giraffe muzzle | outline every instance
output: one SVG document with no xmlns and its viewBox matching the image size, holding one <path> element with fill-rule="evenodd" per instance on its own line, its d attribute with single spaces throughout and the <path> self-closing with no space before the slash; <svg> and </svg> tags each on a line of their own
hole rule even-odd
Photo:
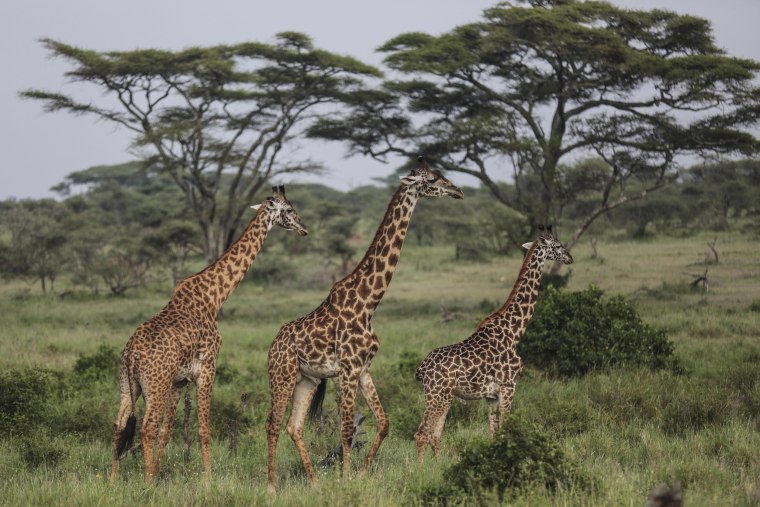
<svg viewBox="0 0 760 507">
<path fill-rule="evenodd" d="M 456 199 L 463 199 L 464 197 L 463 191 L 457 187 L 453 187 L 448 189 L 447 190 L 448 195 Z"/>
</svg>

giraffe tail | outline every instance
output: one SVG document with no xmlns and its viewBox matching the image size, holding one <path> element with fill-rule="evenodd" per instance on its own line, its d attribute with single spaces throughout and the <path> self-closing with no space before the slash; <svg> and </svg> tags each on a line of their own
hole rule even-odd
<svg viewBox="0 0 760 507">
<path fill-rule="evenodd" d="M 326 392 L 327 384 L 327 379 L 321 379 L 313 398 L 308 411 L 308 418 L 310 421 L 314 421 L 320 417 L 322 413 L 322 408 Z"/>
<path fill-rule="evenodd" d="M 136 358 L 127 356 L 126 372 L 131 404 L 131 410 L 125 426 L 119 435 L 117 447 L 117 455 L 119 459 L 124 458 L 131 447 L 136 433 L 137 420 L 135 414 L 135 392 L 137 387 L 135 384 L 138 382 L 137 377 Z"/>
<path fill-rule="evenodd" d="M 136 425 L 137 421 L 134 413 L 129 416 L 125 427 L 120 434 L 119 437 L 117 449 L 117 454 L 120 459 L 124 458 L 131 447 L 136 431 Z"/>
</svg>

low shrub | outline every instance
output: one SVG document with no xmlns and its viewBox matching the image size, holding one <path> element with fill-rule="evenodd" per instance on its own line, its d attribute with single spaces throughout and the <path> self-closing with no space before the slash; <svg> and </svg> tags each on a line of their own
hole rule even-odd
<svg viewBox="0 0 760 507">
<path fill-rule="evenodd" d="M 217 364 L 215 376 L 215 383 L 218 385 L 223 385 L 230 384 L 239 380 L 240 375 L 239 371 L 232 366 L 227 363 L 222 362 L 222 363 Z"/>
<path fill-rule="evenodd" d="M 674 352 L 674 346 L 667 338 L 664 330 L 654 328 L 644 323 L 631 303 L 621 296 L 605 298 L 602 290 L 593 286 L 581 292 L 561 292 L 549 286 L 540 296 L 534 315 L 523 338 L 519 344 L 518 351 L 528 365 L 542 369 L 554 376 L 581 376 L 591 371 L 626 365 L 639 366 L 677 371 L 681 369 Z"/>
<path fill-rule="evenodd" d="M 120 359 L 119 352 L 114 348 L 105 344 L 101 344 L 95 353 L 89 355 L 83 354 L 79 356 L 74 365 L 73 370 L 75 379 L 81 384 L 87 384 L 94 381 L 105 380 L 109 380 L 113 381 L 118 378 L 119 363 Z"/>
<path fill-rule="evenodd" d="M 25 437 L 19 441 L 20 455 L 26 466 L 31 469 L 41 467 L 39 466 L 56 467 L 65 456 L 65 452 L 61 449 L 52 444 L 47 439 L 37 436 L 33 437 Z"/>
<path fill-rule="evenodd" d="M 530 488 L 541 487 L 551 492 L 564 488 L 587 488 L 588 480 L 575 465 L 569 462 L 557 443 L 541 430 L 512 416 L 492 440 L 476 440 L 460 452 L 460 461 L 444 471 L 442 483 L 425 488 L 417 493 L 419 502 L 425 505 L 449 505 L 461 503 L 485 503 L 495 495 L 501 501 L 506 497 Z"/>
<path fill-rule="evenodd" d="M 238 399 L 215 399 L 210 415 L 212 428 L 216 437 L 223 440 L 231 439 L 236 440 L 239 434 L 244 434 L 254 426 L 254 422 L 251 413 L 248 392 L 243 392 Z M 182 411 L 178 410 L 178 419 L 182 420 Z M 182 397 L 180 400 L 180 408 L 185 405 Z"/>
<path fill-rule="evenodd" d="M 568 270 L 563 274 L 557 273 L 553 273 L 549 271 L 543 273 L 541 279 L 541 286 L 545 288 L 550 286 L 559 289 L 563 288 L 567 285 L 572 274 L 572 270 Z"/>
<path fill-rule="evenodd" d="M 0 371 L 0 439 L 30 432 L 43 421 L 47 404 L 49 403 L 55 382 L 60 380 L 59 376 L 52 371 L 40 368 Z"/>
<path fill-rule="evenodd" d="M 415 378 L 416 369 L 422 361 L 422 356 L 415 352 L 409 351 L 402 351 L 396 363 L 383 367 L 379 366 L 373 374 L 380 398 L 387 413 L 392 434 L 407 439 L 412 439 L 421 421 L 423 404 L 422 385 Z"/>
<path fill-rule="evenodd" d="M 118 388 L 115 381 L 112 386 L 101 385 L 96 389 L 81 390 L 66 397 L 59 403 L 48 410 L 46 425 L 54 434 L 64 434 L 76 436 L 89 441 L 97 441 L 110 444 L 113 438 L 113 419 L 119 404 L 114 398 Z"/>
<path fill-rule="evenodd" d="M 416 371 L 424 358 L 415 352 L 409 351 L 404 351 L 400 354 L 398 362 L 395 364 L 395 368 L 400 376 L 410 379 L 415 379 Z"/>
</svg>

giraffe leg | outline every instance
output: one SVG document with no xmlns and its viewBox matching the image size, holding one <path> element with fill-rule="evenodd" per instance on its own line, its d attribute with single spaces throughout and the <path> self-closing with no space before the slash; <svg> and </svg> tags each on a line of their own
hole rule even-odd
<svg viewBox="0 0 760 507">
<path fill-rule="evenodd" d="M 495 435 L 500 425 L 500 408 L 502 396 L 501 393 L 498 398 L 487 398 L 486 400 L 488 404 L 489 412 L 489 432 L 492 439 Z"/>
<path fill-rule="evenodd" d="M 293 395 L 298 374 L 296 350 L 283 339 L 278 336 L 270 348 L 268 365 L 271 405 L 266 424 L 268 447 L 268 468 L 267 489 L 268 493 L 274 493 L 276 489 L 276 451 L 281 425 L 288 402 Z"/>
<path fill-rule="evenodd" d="M 363 396 L 371 409 L 376 420 L 377 426 L 377 434 L 368 453 L 363 462 L 361 469 L 362 472 L 366 471 L 370 462 L 374 457 L 378 450 L 382 442 L 388 433 L 389 425 L 387 416 L 382 406 L 371 376 L 367 369 L 360 376 L 359 381 Z"/>
<path fill-rule="evenodd" d="M 424 460 L 425 453 L 428 445 L 428 422 L 429 416 L 426 408 L 423 414 L 422 419 L 417 431 L 415 432 L 414 437 L 418 464 L 421 464 Z"/>
<path fill-rule="evenodd" d="M 427 446 L 430 445 L 434 456 L 437 458 L 441 435 L 448 411 L 453 397 L 454 383 L 450 381 L 443 385 L 433 385 L 429 383 L 425 385 L 425 407 L 421 423 L 417 431 L 414 436 L 417 453 L 418 464 L 423 462 Z"/>
<path fill-rule="evenodd" d="M 295 386 L 292 406 L 291 415 L 287 424 L 286 430 L 291 437 L 294 443 L 303 463 L 311 485 L 315 485 L 317 480 L 315 470 L 308 453 L 303 437 L 303 430 L 308 409 L 317 387 L 317 385 L 311 379 L 301 376 Z"/>
<path fill-rule="evenodd" d="M 166 399 L 162 425 L 158 437 L 158 444 L 154 458 L 154 467 L 158 471 L 160 461 L 166 446 L 171 439 L 173 423 L 182 389 L 176 385 L 172 385 L 170 392 Z"/>
<path fill-rule="evenodd" d="M 443 390 L 430 420 L 430 422 L 432 433 L 429 438 L 430 445 L 434 458 L 438 459 L 438 455 L 440 447 L 441 438 L 447 415 L 453 399 L 453 391 Z"/>
<path fill-rule="evenodd" d="M 144 470 L 144 479 L 146 483 L 153 483 L 159 469 L 154 468 L 153 451 L 159 425 L 169 388 L 169 382 L 154 382 L 149 392 L 146 391 L 144 395 L 145 401 L 145 413 L 142 420 L 140 436 L 143 454 Z"/>
<path fill-rule="evenodd" d="M 351 438 L 353 435 L 353 422 L 356 398 L 359 376 L 360 371 L 349 371 L 345 372 L 342 370 L 339 377 L 341 426 L 341 437 L 343 453 L 343 476 L 347 478 L 350 473 L 350 450 Z"/>
<path fill-rule="evenodd" d="M 511 411 L 512 404 L 515 392 L 515 384 L 511 382 L 500 388 L 500 391 L 498 403 L 498 411 L 499 417 L 497 417 L 497 429 L 502 427 Z M 495 436 L 495 430 L 492 430 L 492 436 Z"/>
<path fill-rule="evenodd" d="M 516 353 L 509 358 L 506 382 L 499 387 L 499 397 L 498 404 L 499 420 L 497 420 L 497 429 L 503 426 L 511 410 L 516 387 L 516 382 L 522 371 L 522 360 Z M 492 437 L 496 432 L 492 430 Z"/>
<path fill-rule="evenodd" d="M 199 442 L 201 450 L 202 460 L 205 476 L 210 479 L 211 473 L 211 467 L 210 444 L 211 437 L 210 418 L 210 408 L 213 386 L 215 375 L 215 364 L 208 362 L 201 367 L 197 381 L 197 388 L 196 392 L 197 402 Z M 175 411 L 177 403 L 174 403 Z"/>
</svg>

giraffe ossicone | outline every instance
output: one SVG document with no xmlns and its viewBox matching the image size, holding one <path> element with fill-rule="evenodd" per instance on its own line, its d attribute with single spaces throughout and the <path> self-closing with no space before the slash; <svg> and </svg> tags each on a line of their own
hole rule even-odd
<svg viewBox="0 0 760 507">
<path fill-rule="evenodd" d="M 117 479 L 120 458 L 124 456 L 136 431 L 135 404 L 141 394 L 145 400 L 145 411 L 140 428 L 145 480 L 150 483 L 155 479 L 162 454 L 171 437 L 173 422 L 182 387 L 191 381 L 197 384 L 197 408 L 199 423 L 199 438 L 205 475 L 211 474 L 209 417 L 212 388 L 216 370 L 216 362 L 221 343 L 217 320 L 217 315 L 222 305 L 241 281 L 260 250 L 269 230 L 275 225 L 305 235 L 309 233 L 299 216 L 285 196 L 284 187 L 273 187 L 273 195 L 266 198 L 240 237 L 213 263 L 197 274 L 189 276 L 178 283 L 167 305 L 149 320 L 140 325 L 128 341 L 121 355 L 119 379 L 120 393 L 120 405 L 114 424 L 114 444 L 112 462 L 111 480 Z M 158 428 L 164 418 L 159 434 Z"/>
<path fill-rule="evenodd" d="M 492 437 L 504 422 L 511 409 L 517 379 L 522 369 L 522 361 L 517 352 L 517 344 L 524 333 L 533 314 L 540 284 L 543 267 L 546 261 L 553 260 L 571 264 L 573 259 L 569 252 L 553 235 L 550 226 L 546 228 L 540 227 L 537 239 L 522 246 L 528 250 L 515 283 L 505 303 L 497 310 L 482 321 L 473 334 L 463 341 L 436 349 L 430 352 L 417 369 L 416 378 L 423 383 L 425 398 L 425 407 L 421 423 L 414 436 L 418 460 L 423 461 L 428 444 L 437 457 L 445 421 L 452 401 L 456 397 L 466 400 L 486 399 L 489 406 L 489 427 Z"/>
<path fill-rule="evenodd" d="M 372 316 L 388 287 L 396 268 L 414 207 L 420 197 L 449 197 L 461 199 L 464 194 L 438 171 L 430 169 L 422 158 L 419 166 L 401 179 L 401 185 L 394 194 L 373 240 L 364 256 L 352 273 L 334 284 L 327 297 L 315 310 L 300 318 L 283 325 L 270 347 L 268 364 L 271 399 L 271 407 L 266 424 L 268 440 L 268 491 L 274 492 L 276 485 L 276 449 L 283 417 L 289 400 L 293 399 L 291 414 L 286 427 L 297 449 L 311 483 L 316 483 L 316 473 L 304 442 L 303 431 L 307 411 L 318 386 L 331 377 L 338 377 L 340 394 L 341 440 L 343 451 L 343 474 L 347 477 L 350 470 L 350 448 L 357 391 L 359 387 L 377 422 L 377 432 L 361 468 L 365 470 L 388 432 L 388 419 L 378 397 L 369 369 L 380 344 L 371 324 Z"/>
</svg>

